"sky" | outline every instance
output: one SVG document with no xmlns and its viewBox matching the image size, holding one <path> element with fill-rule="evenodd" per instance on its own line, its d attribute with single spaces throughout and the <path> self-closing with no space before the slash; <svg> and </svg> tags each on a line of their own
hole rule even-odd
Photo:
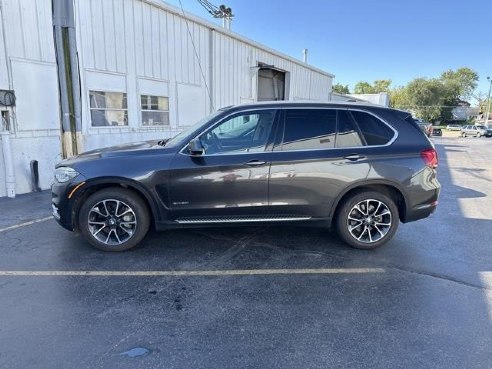
<svg viewBox="0 0 492 369">
<path fill-rule="evenodd" d="M 492 0 L 323 0 L 284 1 L 278 0 L 208 0 L 215 5 L 224 4 L 232 9 L 234 16 L 231 29 L 241 35 L 296 58 L 302 59 L 302 49 L 308 48 L 308 63 L 335 75 L 334 83 L 348 84 L 351 90 L 358 81 L 371 82 L 378 79 L 391 79 L 393 87 L 406 84 L 414 78 L 423 77 L 430 78 L 437 77 L 446 70 L 468 67 L 477 72 L 480 78 L 477 92 L 488 93 L 489 84 L 485 77 L 492 76 Z M 181 0 L 184 10 L 210 21 L 221 25 L 221 21 L 215 19 L 195 0 Z M 180 0 L 165 0 L 170 4 L 180 7 Z"/>
</svg>

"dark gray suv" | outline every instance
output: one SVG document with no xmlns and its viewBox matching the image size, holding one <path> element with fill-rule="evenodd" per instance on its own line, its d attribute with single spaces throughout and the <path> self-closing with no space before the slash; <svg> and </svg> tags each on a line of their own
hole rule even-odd
<svg viewBox="0 0 492 369">
<path fill-rule="evenodd" d="M 132 248 L 142 240 L 150 227 L 159 230 L 175 227 L 187 227 L 267 223 L 310 224 L 335 228 L 344 242 L 356 248 L 371 249 L 381 246 L 392 238 L 400 222 L 410 222 L 429 216 L 436 208 L 440 187 L 436 176 L 437 154 L 432 144 L 407 112 L 372 105 L 300 102 L 270 102 L 228 107 L 220 110 L 171 139 L 137 143 L 92 151 L 61 162 L 56 166 L 52 194 L 53 215 L 64 228 L 79 232 L 95 247 L 108 251 L 120 251 Z"/>
</svg>

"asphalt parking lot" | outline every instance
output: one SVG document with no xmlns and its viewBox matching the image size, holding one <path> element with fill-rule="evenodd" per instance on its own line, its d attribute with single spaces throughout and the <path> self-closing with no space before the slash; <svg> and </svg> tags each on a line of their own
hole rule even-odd
<svg viewBox="0 0 492 369">
<path fill-rule="evenodd" d="M 19 368 L 492 368 L 492 138 L 433 138 L 440 153 L 439 179 L 442 185 L 440 204 L 435 214 L 426 220 L 402 225 L 393 240 L 383 248 L 373 251 L 354 250 L 343 245 L 334 234 L 322 229 L 286 227 L 221 228 L 150 233 L 139 247 L 126 253 L 108 254 L 94 249 L 49 219 L 49 194 L 45 192 L 0 200 L 0 368 Z"/>
</svg>

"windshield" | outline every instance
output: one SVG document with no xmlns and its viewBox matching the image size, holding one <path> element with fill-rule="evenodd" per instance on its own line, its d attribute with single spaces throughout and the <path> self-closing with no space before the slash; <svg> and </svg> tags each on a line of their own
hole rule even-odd
<svg viewBox="0 0 492 369">
<path fill-rule="evenodd" d="M 173 147 L 178 145 L 185 138 L 200 127 L 204 125 L 224 111 L 219 110 L 215 112 L 210 115 L 205 117 L 191 126 L 187 128 L 166 142 L 165 146 L 168 147 Z"/>
</svg>

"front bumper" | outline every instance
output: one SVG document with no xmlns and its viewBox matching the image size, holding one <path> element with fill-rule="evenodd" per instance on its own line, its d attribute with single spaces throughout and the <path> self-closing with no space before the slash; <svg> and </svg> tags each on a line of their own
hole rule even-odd
<svg viewBox="0 0 492 369">
<path fill-rule="evenodd" d="M 85 179 L 81 174 L 69 182 L 63 183 L 54 182 L 51 187 L 52 201 L 52 214 L 55 220 L 64 228 L 73 232 L 75 228 L 73 213 L 74 205 L 77 198 L 77 192 L 81 187 L 82 189 L 85 182 Z"/>
</svg>

